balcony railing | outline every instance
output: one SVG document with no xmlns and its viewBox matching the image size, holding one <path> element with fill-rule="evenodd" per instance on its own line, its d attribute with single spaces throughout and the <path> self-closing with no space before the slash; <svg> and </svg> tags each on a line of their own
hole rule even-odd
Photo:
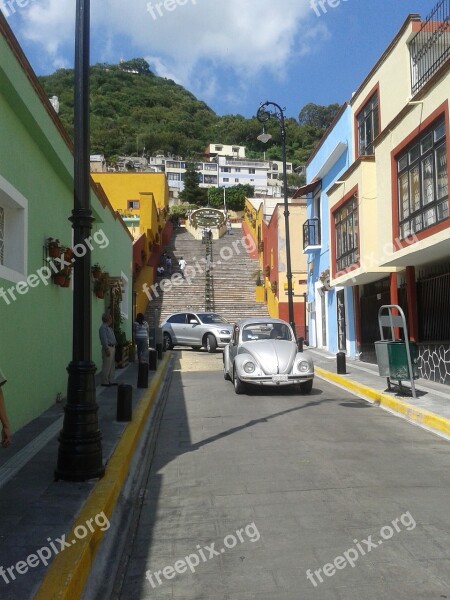
<svg viewBox="0 0 450 600">
<path fill-rule="evenodd" d="M 321 248 L 320 220 L 317 218 L 313 218 L 307 220 L 303 225 L 303 247 L 304 251 L 308 251 L 317 249 Z"/>
<path fill-rule="evenodd" d="M 440 0 L 427 18 L 422 24 L 421 28 L 410 43 L 411 67 L 411 83 L 412 95 L 415 95 L 437 71 L 450 56 L 450 0 Z"/>
</svg>

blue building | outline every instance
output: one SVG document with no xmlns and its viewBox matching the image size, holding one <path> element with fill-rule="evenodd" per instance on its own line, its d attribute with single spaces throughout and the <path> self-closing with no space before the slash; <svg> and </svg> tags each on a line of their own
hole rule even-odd
<svg viewBox="0 0 450 600">
<path fill-rule="evenodd" d="M 330 213 L 327 193 L 353 162 L 352 112 L 349 104 L 344 104 L 307 163 L 307 185 L 297 191 L 294 197 L 307 194 L 307 219 L 303 228 L 303 248 L 308 257 L 308 312 L 309 342 L 310 346 L 326 349 L 334 354 L 341 350 L 354 359 L 356 353 L 353 287 L 330 287 Z"/>
</svg>

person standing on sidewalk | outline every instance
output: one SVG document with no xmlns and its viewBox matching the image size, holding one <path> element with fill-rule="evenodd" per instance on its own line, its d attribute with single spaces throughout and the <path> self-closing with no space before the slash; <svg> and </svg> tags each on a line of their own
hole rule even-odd
<svg viewBox="0 0 450 600">
<path fill-rule="evenodd" d="M 182 257 L 180 257 L 179 264 L 180 269 L 182 277 L 184 278 L 184 271 L 186 267 L 187 263 L 185 259 Z"/>
<path fill-rule="evenodd" d="M 142 313 L 138 313 L 136 316 L 136 320 L 133 325 L 134 331 L 134 336 L 137 346 L 137 350 L 138 362 L 148 362 L 149 336 L 149 326 Z"/>
<path fill-rule="evenodd" d="M 6 378 L 4 377 L 2 372 L 0 370 L 0 421 L 2 425 L 2 447 L 6 448 L 10 445 L 12 436 L 11 435 L 10 426 L 6 410 L 2 386 L 6 382 Z"/>
<path fill-rule="evenodd" d="M 107 387 L 118 384 L 113 381 L 115 372 L 115 349 L 117 342 L 114 332 L 111 326 L 112 318 L 109 313 L 104 313 L 102 316 L 102 324 L 99 329 L 99 335 L 102 348 L 102 386 Z"/>
</svg>

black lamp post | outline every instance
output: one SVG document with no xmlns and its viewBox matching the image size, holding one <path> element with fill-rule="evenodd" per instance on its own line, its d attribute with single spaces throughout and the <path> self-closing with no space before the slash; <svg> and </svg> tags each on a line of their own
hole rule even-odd
<svg viewBox="0 0 450 600">
<path fill-rule="evenodd" d="M 284 213 L 286 238 L 286 273 L 288 289 L 288 308 L 289 322 L 296 336 L 293 300 L 292 276 L 291 263 L 290 243 L 289 220 L 289 213 L 287 175 L 286 152 L 286 136 L 284 114 L 284 110 L 277 103 L 266 101 L 259 106 L 257 113 L 257 118 L 259 122 L 263 123 L 267 122 L 270 118 L 274 118 L 278 120 L 280 124 L 283 170 Z M 271 139 L 272 135 L 263 132 L 257 139 L 266 144 Z"/>
<path fill-rule="evenodd" d="M 88 479 L 101 477 L 104 473 L 102 456 L 101 433 L 98 427 L 95 378 L 96 367 L 91 358 L 91 252 L 85 240 L 89 238 L 93 219 L 90 204 L 89 121 L 89 47 L 90 25 L 90 0 L 76 0 L 75 62 L 74 159 L 74 207 L 70 219 L 74 232 L 74 247 L 83 246 L 86 254 L 74 260 L 73 331 L 73 350 L 72 359 L 67 368 L 69 375 L 63 428 L 60 433 L 58 459 L 55 478 L 70 481 L 83 481 Z"/>
</svg>

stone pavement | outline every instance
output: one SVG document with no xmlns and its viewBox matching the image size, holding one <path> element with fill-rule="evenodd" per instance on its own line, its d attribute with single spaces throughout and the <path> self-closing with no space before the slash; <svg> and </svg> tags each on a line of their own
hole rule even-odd
<svg viewBox="0 0 450 600">
<path fill-rule="evenodd" d="M 149 389 L 137 389 L 137 363 L 117 372 L 117 381 L 133 384 L 133 420 L 129 424 L 116 422 L 116 402 L 117 388 L 98 388 L 99 425 L 103 435 L 103 452 L 107 472 L 102 480 L 80 483 L 54 482 L 58 446 L 57 437 L 62 425 L 63 406 L 58 403 L 14 435 L 11 449 L 0 451 L 0 510 L 2 517 L 0 524 L 0 593 L 1 600 L 56 599 L 78 600 L 81 596 L 110 517 L 118 505 L 124 504 L 123 493 L 129 471 L 139 471 L 146 439 L 153 426 L 151 411 L 167 370 L 171 370 L 170 353 L 166 353 L 155 374 L 150 372 Z M 422 380 L 416 382 L 418 398 L 387 391 L 385 378 L 380 377 L 376 366 L 347 359 L 347 375 L 336 375 L 336 357 L 319 349 L 307 349 L 315 361 L 317 375 L 445 437 L 450 440 L 450 395 L 448 387 Z M 214 368 L 221 368 L 221 352 L 214 356 Z M 176 367 L 183 371 L 184 365 L 182 360 Z M 202 362 L 200 353 L 197 358 Z"/>
</svg>

